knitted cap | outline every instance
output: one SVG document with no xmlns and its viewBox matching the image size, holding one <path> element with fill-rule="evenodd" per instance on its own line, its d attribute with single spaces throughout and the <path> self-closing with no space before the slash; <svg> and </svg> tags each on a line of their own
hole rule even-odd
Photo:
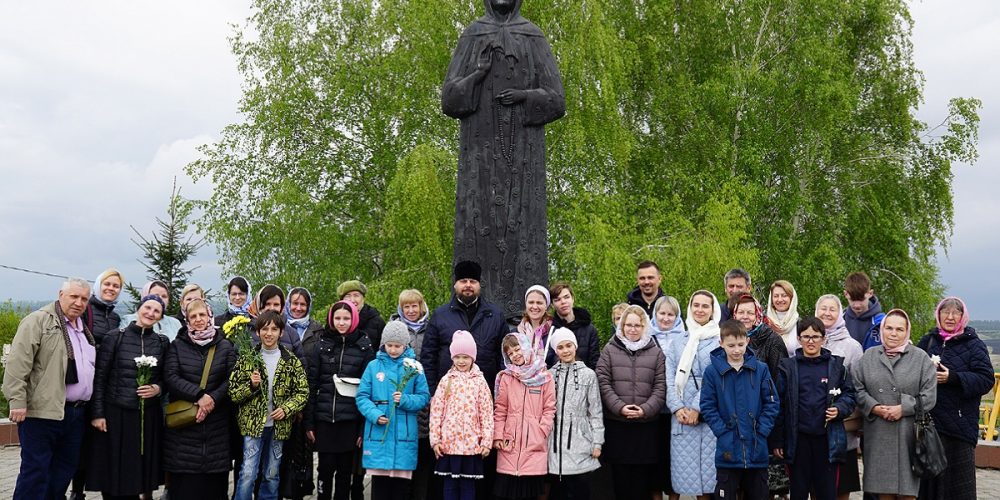
<svg viewBox="0 0 1000 500">
<path fill-rule="evenodd" d="M 470 332 L 462 330 L 454 332 L 450 347 L 450 353 L 452 358 L 458 355 L 462 354 L 470 356 L 475 361 L 477 354 L 477 347 L 475 341 Z"/>
<path fill-rule="evenodd" d="M 342 299 L 346 295 L 351 292 L 356 291 L 365 296 L 367 295 L 367 287 L 363 283 L 358 280 L 349 280 L 340 284 L 337 288 L 337 296 Z"/>
<path fill-rule="evenodd" d="M 549 348 L 555 351 L 556 347 L 561 343 L 568 340 L 578 347 L 578 342 L 575 334 L 569 329 L 564 327 L 556 328 L 549 338 Z"/>
<path fill-rule="evenodd" d="M 465 260 L 457 263 L 454 270 L 455 278 L 455 282 L 464 279 L 472 279 L 477 281 L 481 281 L 481 274 L 482 272 L 481 267 L 477 262 Z"/>
<path fill-rule="evenodd" d="M 382 345 L 391 342 L 400 344 L 404 346 L 410 346 L 410 338 L 409 331 L 405 324 L 398 320 L 394 320 L 387 323 L 382 333 L 381 342 Z"/>
<path fill-rule="evenodd" d="M 148 294 L 140 299 L 139 304 L 140 308 L 145 302 L 149 301 L 153 301 L 159 304 L 161 311 L 161 315 L 165 311 L 166 307 L 161 297 L 153 294 Z"/>
</svg>

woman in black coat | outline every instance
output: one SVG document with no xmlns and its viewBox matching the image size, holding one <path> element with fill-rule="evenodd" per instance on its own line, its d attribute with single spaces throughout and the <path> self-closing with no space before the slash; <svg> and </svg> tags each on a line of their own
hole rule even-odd
<svg viewBox="0 0 1000 500">
<path fill-rule="evenodd" d="M 235 366 L 236 352 L 233 346 L 215 327 L 207 304 L 201 300 L 191 302 L 187 308 L 187 325 L 181 329 L 168 352 L 164 368 L 164 376 L 171 401 L 191 401 L 198 406 L 197 422 L 187 427 L 166 430 L 164 449 L 164 469 L 170 473 L 171 481 L 169 490 L 171 498 L 201 500 L 222 500 L 228 498 L 228 472 L 231 468 L 229 441 L 229 426 L 232 411 L 228 393 L 229 374 Z M 200 383 L 209 353 L 214 350 L 205 389 L 201 389 Z"/>
<path fill-rule="evenodd" d="M 140 300 L 136 321 L 120 331 L 109 332 L 101 346 L 95 367 L 94 388 L 91 404 L 91 425 L 98 431 L 90 446 L 87 489 L 101 491 L 105 498 L 129 497 L 134 498 L 141 494 L 150 496 L 163 482 L 160 456 L 163 431 L 163 418 L 160 397 L 163 390 L 162 368 L 169 344 L 166 337 L 153 331 L 153 326 L 163 316 L 164 304 L 158 296 L 148 295 Z M 155 363 L 150 369 L 150 380 L 142 385 L 138 385 L 138 357 L 152 358 Z"/>
<path fill-rule="evenodd" d="M 971 500 L 976 498 L 975 448 L 978 441 L 978 412 L 981 397 L 994 386 L 994 373 L 987 348 L 974 329 L 968 326 L 969 314 L 965 303 L 957 297 L 948 297 L 940 302 L 936 310 L 937 327 L 931 329 L 918 343 L 918 347 L 928 353 L 937 366 L 937 402 L 931 413 L 945 449 L 948 465 L 944 472 L 935 478 L 921 481 L 919 497 L 925 499 Z"/>
</svg>

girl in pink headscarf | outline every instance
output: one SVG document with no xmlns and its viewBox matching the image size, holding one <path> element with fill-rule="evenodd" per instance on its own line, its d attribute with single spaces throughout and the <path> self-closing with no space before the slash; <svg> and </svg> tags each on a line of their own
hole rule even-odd
<svg viewBox="0 0 1000 500">
<path fill-rule="evenodd" d="M 327 326 L 322 332 L 311 359 L 307 360 L 310 395 L 304 422 L 308 440 L 313 441 L 320 458 L 317 471 L 319 500 L 330 500 L 335 487 L 339 498 L 348 498 L 346 491 L 362 487 L 363 476 L 353 473 L 354 458 L 361 445 L 361 434 L 364 420 L 357 407 L 355 398 L 361 377 L 368 363 L 375 358 L 375 349 L 367 336 L 357 328 L 359 321 L 358 311 L 352 302 L 340 301 L 330 307 L 327 317 Z"/>
</svg>

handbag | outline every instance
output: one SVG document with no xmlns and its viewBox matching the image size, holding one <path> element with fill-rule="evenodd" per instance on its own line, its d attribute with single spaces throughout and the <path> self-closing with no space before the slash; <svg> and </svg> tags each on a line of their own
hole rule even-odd
<svg viewBox="0 0 1000 500">
<path fill-rule="evenodd" d="M 911 455 L 911 468 L 914 474 L 922 478 L 928 479 L 936 477 L 944 471 L 947 466 L 947 460 L 942 442 L 931 417 L 929 413 L 923 410 L 921 399 L 919 394 L 916 399 L 915 418 L 915 440 Z"/>
<path fill-rule="evenodd" d="M 843 420 L 845 432 L 851 433 L 860 431 L 862 427 L 862 423 L 861 414 L 860 410 L 856 408 L 848 417 Z"/>
<path fill-rule="evenodd" d="M 184 400 L 171 401 L 165 408 L 166 423 L 167 427 L 173 429 L 178 429 L 190 426 L 195 423 L 198 411 L 198 407 L 195 403 Z M 203 390 L 206 388 L 208 376 L 214 356 L 216 345 L 214 345 L 209 348 L 200 383 L 200 389 Z"/>
</svg>

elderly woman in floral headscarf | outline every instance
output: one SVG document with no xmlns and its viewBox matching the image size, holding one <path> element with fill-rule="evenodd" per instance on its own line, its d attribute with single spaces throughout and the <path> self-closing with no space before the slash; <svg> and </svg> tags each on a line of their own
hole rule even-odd
<svg viewBox="0 0 1000 500">
<path fill-rule="evenodd" d="M 971 500 L 976 498 L 975 448 L 978 441 L 978 411 L 981 397 L 992 389 L 994 381 L 994 372 L 986 346 L 974 329 L 968 326 L 969 313 L 965 303 L 959 297 L 948 297 L 938 304 L 935 315 L 937 325 L 921 338 L 917 347 L 927 352 L 936 366 L 937 402 L 931 413 L 945 449 L 948 465 L 944 472 L 935 478 L 921 482 L 920 497 L 928 499 Z"/>
</svg>

